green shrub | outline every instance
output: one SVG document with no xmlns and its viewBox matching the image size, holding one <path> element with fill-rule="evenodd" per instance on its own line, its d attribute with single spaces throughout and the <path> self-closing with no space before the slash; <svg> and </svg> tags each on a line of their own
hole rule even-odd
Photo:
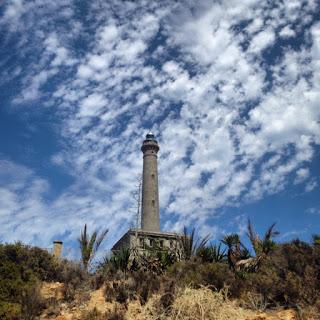
<svg viewBox="0 0 320 320">
<path fill-rule="evenodd" d="M 64 260 L 60 261 L 57 267 L 59 271 L 57 274 L 56 282 L 57 281 L 65 283 L 64 290 L 65 301 L 70 301 L 74 300 L 75 296 L 77 290 L 83 288 L 89 288 L 90 286 L 89 279 L 90 281 L 89 275 L 87 271 L 81 267 L 80 263 L 70 261 Z"/>
<path fill-rule="evenodd" d="M 205 263 L 207 262 L 211 263 L 216 262 L 222 262 L 226 257 L 226 251 L 221 249 L 221 244 L 217 245 L 211 244 L 212 245 L 201 247 L 203 248 L 198 249 L 197 254 L 197 255 L 201 260 L 201 261 Z"/>
<path fill-rule="evenodd" d="M 53 257 L 45 250 L 35 247 L 28 246 L 18 242 L 13 244 L 0 244 L 0 319 L 33 319 L 38 313 L 42 307 L 37 286 L 38 281 L 55 281 L 59 277 L 60 269 Z"/>
<path fill-rule="evenodd" d="M 36 318 L 41 312 L 45 305 L 40 293 L 40 289 L 38 284 L 34 284 L 34 285 L 27 286 L 22 290 L 20 298 L 21 308 L 21 319 L 26 320 L 32 320 Z"/>
<path fill-rule="evenodd" d="M 3 301 L 2 302 L 0 298 L 0 319 L 7 320 L 17 320 L 20 318 L 21 312 L 21 305 L 18 303 L 9 302 Z"/>
<path fill-rule="evenodd" d="M 320 286 L 319 270 L 316 264 L 315 255 L 311 246 L 303 242 L 295 240 L 295 241 L 281 245 L 265 260 L 257 273 L 247 273 L 244 279 L 237 279 L 235 284 L 237 285 L 236 291 L 231 288 L 231 292 L 233 296 L 242 296 L 242 298 L 249 292 L 262 295 L 264 299 L 269 306 L 275 306 L 279 305 L 292 307 L 299 306 L 313 305 L 320 293 Z"/>
<path fill-rule="evenodd" d="M 182 261 L 177 263 L 170 268 L 167 273 L 168 276 L 176 280 L 179 285 L 186 286 L 190 285 L 194 287 L 198 287 L 203 285 L 212 287 L 219 290 L 226 286 L 230 286 L 234 281 L 234 275 L 229 269 L 227 263 L 202 263 L 198 261 Z"/>
</svg>

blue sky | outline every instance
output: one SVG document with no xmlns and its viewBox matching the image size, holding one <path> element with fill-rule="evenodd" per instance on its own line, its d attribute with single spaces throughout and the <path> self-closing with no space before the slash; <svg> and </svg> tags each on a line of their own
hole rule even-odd
<svg viewBox="0 0 320 320">
<path fill-rule="evenodd" d="M 238 232 L 245 237 L 246 220 L 250 217 L 260 234 L 275 220 L 280 233 L 279 240 L 284 241 L 299 237 L 309 242 L 312 234 L 320 232 L 319 162 L 320 158 L 320 18 L 317 0 L 272 2 L 251 0 L 237 1 L 122 1 L 10 0 L 0 5 L 0 240 L 10 242 L 18 240 L 50 248 L 53 239 L 64 240 L 66 255 L 77 256 L 76 240 L 85 222 L 90 230 L 106 227 L 110 229 L 105 245 L 108 249 L 135 220 L 135 203 L 132 195 L 142 170 L 141 142 L 149 129 L 155 133 L 160 144 L 159 169 L 161 223 L 164 230 L 180 231 L 184 225 L 197 227 L 201 234 L 211 234 L 217 241 L 227 232 Z"/>
</svg>

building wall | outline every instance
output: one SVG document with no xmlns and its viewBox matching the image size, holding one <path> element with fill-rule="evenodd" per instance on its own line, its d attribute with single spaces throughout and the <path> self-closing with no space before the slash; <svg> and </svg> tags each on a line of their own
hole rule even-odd
<svg viewBox="0 0 320 320">
<path fill-rule="evenodd" d="M 137 236 L 133 233 L 129 235 L 131 239 L 130 242 L 131 248 L 135 248 L 139 250 L 137 251 L 143 252 L 153 248 L 165 249 L 175 251 L 180 250 L 180 243 L 178 240 L 178 236 L 174 237 L 175 236 L 168 236 L 165 234 L 152 235 L 143 233 L 138 234 Z"/>
<path fill-rule="evenodd" d="M 141 231 L 136 232 L 131 230 L 127 232 L 125 236 L 120 239 L 113 248 L 112 251 L 115 252 L 122 249 L 122 248 L 126 248 L 135 249 L 142 253 L 147 251 L 151 248 L 161 248 L 170 250 L 175 251 L 180 251 L 181 249 L 178 235 L 162 233 L 156 233 Z"/>
</svg>

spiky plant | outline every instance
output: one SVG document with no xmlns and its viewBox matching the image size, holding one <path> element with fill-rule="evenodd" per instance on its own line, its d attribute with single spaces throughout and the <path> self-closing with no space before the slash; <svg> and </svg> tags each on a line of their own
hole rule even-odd
<svg viewBox="0 0 320 320">
<path fill-rule="evenodd" d="M 167 250 L 157 251 L 157 257 L 161 263 L 163 270 L 167 269 L 168 267 L 172 265 L 177 261 L 177 257 L 175 253 L 173 251 Z"/>
<path fill-rule="evenodd" d="M 276 244 L 275 243 L 272 239 L 276 236 L 279 235 L 279 231 L 274 230 L 276 223 L 273 223 L 267 230 L 264 235 L 263 239 L 262 240 L 256 232 L 255 232 L 252 224 L 249 218 L 248 220 L 247 235 L 254 249 L 256 256 L 258 256 L 263 255 L 261 254 L 267 255 L 274 249 Z"/>
<path fill-rule="evenodd" d="M 239 235 L 235 233 L 227 235 L 225 235 L 221 242 L 227 246 L 228 250 L 227 255 L 229 267 L 234 270 L 235 270 L 235 266 L 237 261 L 241 259 L 246 258 L 250 256 L 249 250 L 241 243 Z"/>
<path fill-rule="evenodd" d="M 130 260 L 130 249 L 128 248 L 124 248 L 120 250 L 113 254 L 109 260 L 109 262 L 114 269 L 116 270 L 120 270 L 124 272 L 126 272 L 128 269 L 129 264 Z"/>
<path fill-rule="evenodd" d="M 80 236 L 78 239 L 79 244 L 81 253 L 81 261 L 83 266 L 85 270 L 88 270 L 88 268 L 92 260 L 96 254 L 107 233 L 108 233 L 108 229 L 103 230 L 100 234 L 96 229 L 90 237 L 87 231 L 87 225 L 85 224 L 84 228 L 81 232 Z"/>
<path fill-rule="evenodd" d="M 220 241 L 224 244 L 229 248 L 231 248 L 240 244 L 240 238 L 238 234 L 232 233 L 234 234 L 229 234 L 224 236 L 224 238 Z"/>
<path fill-rule="evenodd" d="M 197 256 L 200 257 L 203 262 L 210 262 L 208 263 L 216 262 L 220 262 L 224 259 L 226 255 L 226 251 L 221 249 L 221 244 L 217 245 L 215 244 L 211 244 L 211 245 L 203 247 L 197 251 Z"/>
<path fill-rule="evenodd" d="M 313 234 L 312 236 L 313 244 L 314 246 L 319 245 L 320 245 L 320 234 Z"/>
<path fill-rule="evenodd" d="M 179 239 L 180 245 L 182 249 L 182 253 L 183 257 L 182 258 L 186 260 L 189 260 L 196 255 L 197 252 L 205 247 L 210 238 L 209 235 L 206 236 L 202 238 L 197 238 L 196 240 L 195 233 L 195 229 L 194 227 L 189 235 L 188 229 L 184 226 L 183 234 Z"/>
</svg>

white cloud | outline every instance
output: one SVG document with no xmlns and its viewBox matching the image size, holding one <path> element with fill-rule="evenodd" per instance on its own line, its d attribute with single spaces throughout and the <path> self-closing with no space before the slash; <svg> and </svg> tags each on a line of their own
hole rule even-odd
<svg viewBox="0 0 320 320">
<path fill-rule="evenodd" d="M 267 29 L 262 31 L 256 35 L 254 37 L 251 41 L 250 45 L 248 50 L 256 54 L 260 53 L 262 51 L 273 44 L 275 40 L 275 36 L 274 31 L 270 29 Z"/>
<path fill-rule="evenodd" d="M 293 31 L 289 26 L 285 26 L 279 33 L 280 36 L 284 38 L 288 38 L 296 36 L 295 35 L 294 29 Z"/>
<path fill-rule="evenodd" d="M 78 76 L 81 78 L 89 79 L 93 77 L 94 73 L 94 70 L 88 66 L 86 65 L 80 65 L 78 69 Z"/>
<path fill-rule="evenodd" d="M 310 192 L 314 190 L 318 185 L 318 182 L 314 179 L 313 179 L 307 183 L 305 189 L 306 192 Z"/>
<path fill-rule="evenodd" d="M 264 22 L 262 18 L 255 18 L 251 24 L 247 27 L 247 31 L 250 33 L 254 33 L 260 31 L 262 27 Z"/>
<path fill-rule="evenodd" d="M 89 59 L 89 60 L 88 64 L 93 68 L 98 70 L 103 69 L 107 67 L 109 63 L 107 55 L 92 55 Z"/>
<path fill-rule="evenodd" d="M 85 98 L 81 101 L 80 106 L 79 116 L 83 117 L 92 116 L 98 116 L 103 107 L 106 107 L 106 101 L 103 95 L 96 93 L 94 93 L 89 96 Z"/>
<path fill-rule="evenodd" d="M 108 47 L 112 46 L 112 45 L 117 38 L 119 34 L 118 28 L 114 25 L 108 25 L 102 28 L 100 35 L 100 46 L 109 48 Z"/>
<path fill-rule="evenodd" d="M 55 91 L 45 97 L 61 120 L 61 137 L 73 148 L 61 150 L 51 160 L 56 165 L 62 165 L 75 176 L 75 182 L 49 204 L 37 197 L 46 183 L 31 171 L 32 178 L 10 178 L 32 195 L 30 202 L 21 199 L 15 189 L 5 186 L 2 190 L 6 203 L 5 216 L 17 209 L 15 204 L 31 208 L 18 215 L 17 225 L 29 214 L 32 218 L 23 228 L 10 222 L 3 235 L 10 238 L 10 230 L 17 228 L 16 235 L 31 241 L 48 222 L 55 225 L 47 236 L 47 244 L 55 234 L 75 239 L 82 225 L 90 218 L 92 226 L 105 225 L 116 230 L 111 237 L 119 236 L 132 220 L 129 195 L 135 184 L 135 178 L 141 171 L 142 158 L 139 149 L 144 133 L 150 129 L 156 132 L 159 143 L 160 200 L 164 213 L 166 228 L 178 230 L 184 224 L 199 221 L 204 224 L 222 208 L 229 206 L 238 206 L 247 201 L 253 201 L 286 188 L 296 173 L 295 181 L 306 181 L 308 191 L 316 187 L 316 181 L 312 179 L 308 166 L 314 155 L 314 145 L 320 143 L 319 119 L 320 47 L 319 23 L 309 28 L 313 46 L 302 45 L 300 49 L 289 48 L 270 65 L 261 59 L 260 52 L 275 45 L 278 29 L 281 37 L 289 37 L 289 26 L 294 25 L 296 30 L 303 27 L 303 22 L 295 19 L 298 13 L 308 15 L 314 9 L 310 3 L 304 6 L 280 4 L 276 9 L 257 1 L 231 1 L 221 2 L 201 1 L 193 8 L 188 4 L 151 2 L 142 8 L 137 2 L 91 2 L 88 11 L 88 21 L 92 21 L 92 27 L 84 26 L 72 16 L 72 9 L 63 15 L 69 17 L 65 32 L 48 29 L 49 22 L 38 23 L 38 10 L 28 11 L 29 18 L 36 24 L 26 26 L 36 34 L 37 45 L 32 47 L 38 60 L 28 66 L 17 104 L 41 97 L 49 83 Z M 46 12 L 55 12 L 61 10 L 62 2 L 53 7 L 55 2 L 47 3 Z M 78 41 L 86 41 L 83 51 L 71 46 Z M 54 76 L 59 76 L 56 89 L 51 81 Z M 251 21 L 245 29 L 238 28 L 244 21 Z"/>
<path fill-rule="evenodd" d="M 23 0 L 12 0 L 8 2 L 4 12 L 3 17 L 1 22 L 4 23 L 2 22 L 10 23 L 13 30 L 14 31 L 16 31 L 16 26 L 18 23 L 19 19 L 21 19 L 21 17 L 25 12 L 27 8 Z"/>
<path fill-rule="evenodd" d="M 296 177 L 294 181 L 295 184 L 298 184 L 304 181 L 309 177 L 310 173 L 309 169 L 307 168 L 301 168 L 296 171 Z"/>
</svg>

